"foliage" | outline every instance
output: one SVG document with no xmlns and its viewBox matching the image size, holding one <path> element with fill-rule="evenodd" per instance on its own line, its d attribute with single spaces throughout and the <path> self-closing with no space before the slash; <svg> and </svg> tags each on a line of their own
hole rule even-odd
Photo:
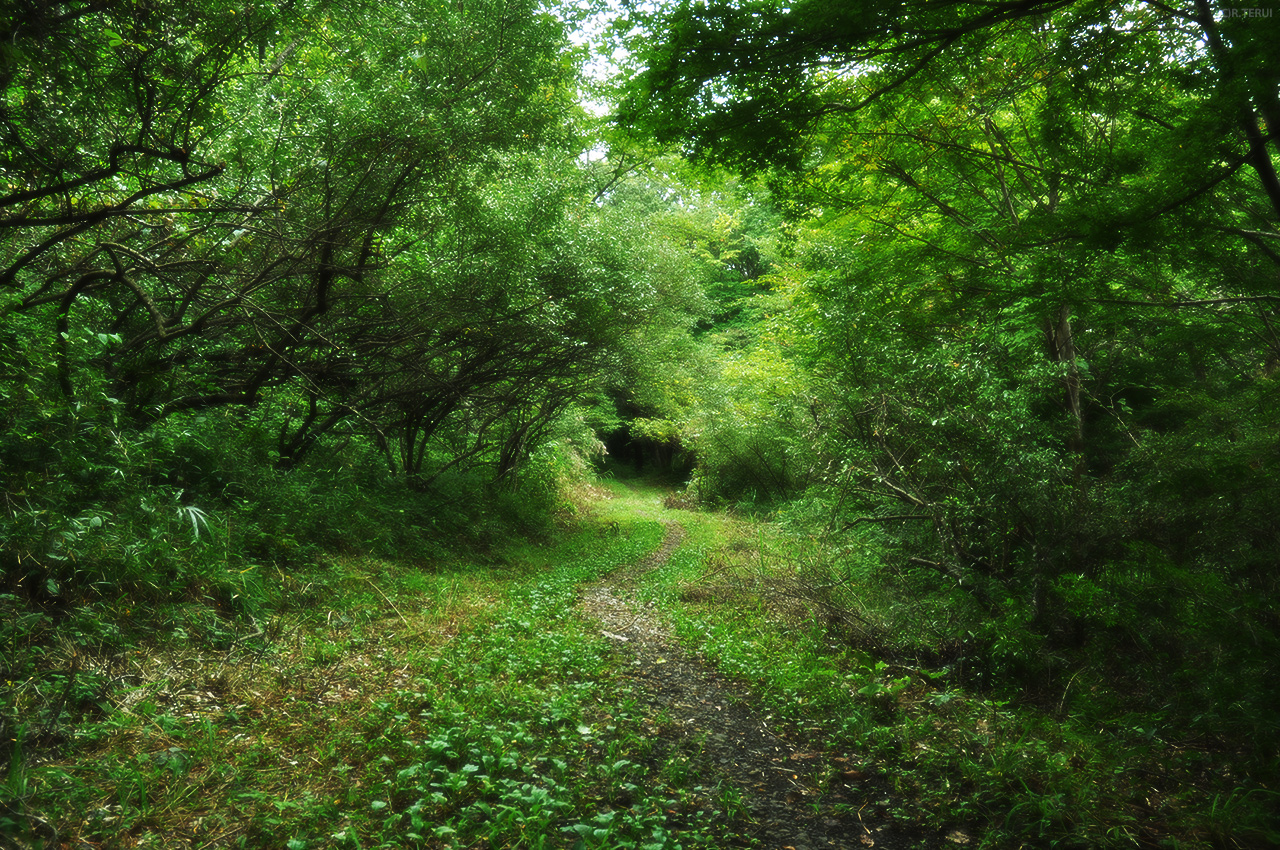
<svg viewBox="0 0 1280 850">
<path fill-rule="evenodd" d="M 617 231 L 646 235 L 650 252 L 680 273 L 667 275 L 668 286 L 679 287 L 662 299 L 672 306 L 661 323 L 654 322 L 629 339 L 622 367 L 609 383 L 615 420 L 600 428 L 612 453 L 641 463 L 651 455 L 662 469 L 685 483 L 690 471 L 688 460 L 695 457 L 703 479 L 709 467 L 710 432 L 718 420 L 729 437 L 730 421 L 719 419 L 738 379 L 731 363 L 744 355 L 756 333 L 766 294 L 762 279 L 778 255 L 777 214 L 764 187 L 723 173 L 699 176 L 689 173 L 688 165 L 659 156 L 646 166 L 635 165 L 628 141 L 609 138 L 608 154 L 592 163 L 595 179 L 604 184 L 598 196 Z M 694 485 L 709 497 L 721 495 L 717 486 Z M 724 488 L 738 494 L 737 483 Z M 745 397 L 756 391 L 745 387 Z"/>
<path fill-rule="evenodd" d="M 525 530 L 545 532 L 559 490 L 529 459 L 547 455 L 576 409 L 631 357 L 639 337 L 666 333 L 691 299 L 680 259 L 647 244 L 632 222 L 591 204 L 587 171 L 576 158 L 585 140 L 576 108 L 576 72 L 561 20 L 532 4 L 498 0 L 467 6 L 297 3 L 245 11 L 202 2 L 176 9 L 69 2 L 42 6 L 35 17 L 4 19 L 4 154 L 0 164 L 0 420 L 3 424 L 3 586 L 41 604 L 72 604 L 118 594 L 163 598 L 212 581 L 239 559 L 288 566 L 334 546 L 359 545 L 390 552 L 451 537 L 485 540 L 519 510 Z M 425 515 L 388 539 L 378 497 L 363 505 L 350 486 L 357 480 L 382 493 L 397 487 L 379 467 L 424 494 L 412 510 Z M 302 469 L 296 480 L 266 470 Z"/>
<path fill-rule="evenodd" d="M 636 538 L 581 539 L 556 559 L 516 565 L 500 540 L 551 542 L 583 515 L 589 464 L 611 451 L 689 485 L 670 504 L 727 503 L 772 512 L 798 537 L 759 552 L 757 573 L 732 557 L 689 548 L 673 558 L 653 597 L 678 609 L 685 638 L 755 684 L 781 715 L 897 766 L 908 818 L 985 822 L 987 842 L 1232 842 L 1274 839 L 1262 813 L 1273 799 L 1277 726 L 1277 217 L 1275 19 L 1192 0 L 631 4 L 613 28 L 632 74 L 617 94 L 618 121 L 587 119 L 565 23 L 584 14 L 524 0 L 20 5 L 0 14 L 0 827 L 25 842 L 58 842 L 42 802 L 85 814 L 84 835 L 143 835 L 173 809 L 209 815 L 189 790 L 218 788 L 227 811 L 246 814 L 245 843 L 715 845 L 703 791 L 685 786 L 687 754 L 663 751 L 600 647 L 566 613 L 575 586 L 654 543 L 655 527 L 620 520 Z M 406 600 L 448 608 L 463 578 L 441 565 L 465 551 L 492 585 L 467 598 L 466 629 L 410 608 L 423 641 L 378 679 L 379 699 L 344 715 L 300 798 L 269 777 L 294 774 L 248 743 L 219 764 L 219 723 L 298 748 L 333 671 L 372 642 L 377 617 L 410 626 Z M 255 674 L 264 657 L 302 676 L 315 693 L 274 683 L 276 703 L 249 720 L 247 686 L 199 723 L 166 702 L 182 664 L 162 675 L 120 672 L 130 651 L 154 642 Z M 713 560 L 754 591 L 722 622 L 679 607 Z M 101 765 L 37 762 L 101 745 L 114 754 Z M 200 842 L 231 840 L 214 817 Z"/>
<path fill-rule="evenodd" d="M 1246 752 L 1257 733 L 1275 724 L 1276 590 L 1269 567 L 1280 554 L 1267 514 L 1276 499 L 1275 242 L 1280 190 L 1274 171 L 1276 98 L 1258 47 L 1274 34 L 1275 18 L 1249 22 L 1201 3 L 861 4 L 855 9 L 817 0 L 793 5 L 690 2 L 635 12 L 620 30 L 637 57 L 617 115 L 623 125 L 697 157 L 762 173 L 790 219 L 787 253 L 764 279 L 774 293 L 744 358 L 753 381 L 735 404 L 709 404 L 728 427 L 705 431 L 700 475 L 732 496 L 752 493 L 732 476 L 771 476 L 774 493 L 797 499 L 785 515 L 822 540 L 831 587 L 854 584 L 875 599 L 838 595 L 831 603 L 868 647 L 962 670 L 967 685 L 1104 723 L 1125 716 L 1157 717 L 1174 747 L 1208 738 L 1219 753 Z M 1238 768 L 1264 787 L 1276 776 L 1270 750 Z"/>
<path fill-rule="evenodd" d="M 335 559 L 327 578 L 314 568 L 296 574 L 316 587 L 308 604 L 273 609 L 267 630 L 216 652 L 167 641 L 133 656 L 126 685 L 102 689 L 106 714 L 80 724 L 75 745 L 93 759 L 63 758 L 28 769 L 18 821 L 86 841 L 183 834 L 207 841 L 234 830 L 244 846 L 454 846 L 479 842 L 523 846 L 675 848 L 721 846 L 730 825 L 705 790 L 667 767 L 697 755 L 663 739 L 666 721 L 640 711 L 621 672 L 610 669 L 608 648 L 571 613 L 577 586 L 652 550 L 662 536 L 658 523 L 629 518 L 621 532 L 604 540 L 591 525 L 547 548 L 513 546 L 502 551 L 496 565 L 453 564 L 432 571 L 366 556 Z"/>
<path fill-rule="evenodd" d="M 668 612 L 684 642 L 727 674 L 745 682 L 792 740 L 819 740 L 828 790 L 849 794 L 851 784 L 885 806 L 881 780 L 893 789 L 894 817 L 947 831 L 949 838 L 985 847 L 1044 846 L 1126 847 L 1144 843 L 1200 847 L 1275 841 L 1274 793 L 1258 773 L 1241 783 L 1242 753 L 1205 747 L 1203 741 L 1181 739 L 1176 706 L 1135 713 L 1097 705 L 1107 682 L 1077 670 L 1069 690 L 1090 692 L 1091 698 L 1040 708 L 1016 696 L 975 689 L 965 658 L 939 659 L 936 642 L 950 630 L 944 620 L 964 615 L 956 606 L 912 596 L 900 582 L 884 586 L 877 562 L 883 552 L 868 538 L 835 560 L 830 547 L 777 527 L 747 526 L 720 516 L 684 514 L 693 543 L 648 577 L 643 594 Z"/>
<path fill-rule="evenodd" d="M 287 4 L 266 8 L 58 3 L 3 18 L 0 188 L 0 483 L 0 589 L 6 626 L 0 730 L 16 784 L 32 754 L 63 752 L 102 709 L 118 658 L 159 634 L 225 653 L 271 641 L 280 610 L 305 609 L 331 591 L 331 560 L 355 551 L 431 565 L 462 551 L 485 552 L 510 535 L 546 540 L 569 515 L 583 460 L 597 443 L 579 424 L 580 399 L 601 388 L 603 372 L 626 356 L 626 339 L 665 321 L 681 270 L 590 203 L 575 103 L 576 73 L 560 21 L 532 3 L 495 2 L 456 8 L 427 4 Z"/>
</svg>

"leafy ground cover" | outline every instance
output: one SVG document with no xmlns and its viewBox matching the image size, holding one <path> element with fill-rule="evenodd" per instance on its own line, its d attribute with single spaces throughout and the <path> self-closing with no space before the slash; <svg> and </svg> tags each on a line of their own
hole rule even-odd
<svg viewBox="0 0 1280 850">
<path fill-rule="evenodd" d="M 19 844 L 173 847 L 383 846 L 662 847 L 716 846 L 729 821 L 696 800 L 688 753 L 658 747 L 663 717 L 636 710 L 625 682 L 606 666 L 606 639 L 588 632 L 572 608 L 577 585 L 640 557 L 659 543 L 662 528 L 651 520 L 633 519 L 601 534 L 593 525 L 552 548 L 531 547 L 507 552 L 495 565 L 427 571 L 355 556 L 330 563 L 325 594 L 304 609 L 278 612 L 261 634 L 235 637 L 222 647 L 194 643 L 179 629 L 126 656 L 84 660 L 103 685 L 99 716 L 81 721 L 55 761 L 24 760 L 17 750 L 8 772 L 4 811 L 7 840 Z"/>
<path fill-rule="evenodd" d="M 1248 847 L 1272 842 L 1268 791 L 1241 782 L 1228 755 L 1174 741 L 1128 717 L 1105 724 L 965 686 L 951 669 L 878 657 L 860 646 L 831 614 L 815 565 L 794 556 L 803 543 L 772 527 L 723 514 L 665 508 L 663 490 L 606 481 L 590 519 L 552 541 L 514 546 L 487 559 L 428 568 L 359 555 L 335 556 L 289 579 L 297 600 L 252 619 L 215 616 L 193 604 L 165 612 L 167 626 L 130 650 L 94 653 L 89 643 L 62 640 L 72 653 L 61 679 L 10 684 L 8 700 L 27 700 L 47 737 L 19 734 L 6 773 L 1 814 L 7 846 L 211 847 L 768 847 L 787 834 L 822 836 L 813 846 L 933 846 Z M 578 603 L 606 576 L 622 574 L 633 604 L 651 613 L 662 656 L 715 670 L 715 704 L 701 714 L 653 686 L 662 678 L 641 675 L 617 625 L 603 628 Z M 744 750 L 760 717 L 776 732 L 768 753 L 755 754 L 759 775 L 781 761 L 796 792 L 775 807 Z M 683 540 L 663 546 L 664 523 L 684 528 Z M 812 830 L 788 833 L 779 816 Z M 868 826 L 840 833 L 844 821 Z"/>
<path fill-rule="evenodd" d="M 828 789 L 836 790 L 849 771 L 882 777 L 892 793 L 885 796 L 898 820 L 947 832 L 951 841 L 985 847 L 1060 846 L 1097 847 L 1272 847 L 1280 838 L 1274 811 L 1280 796 L 1237 770 L 1238 754 L 1203 741 L 1177 739 L 1151 716 L 1082 713 L 966 683 L 958 666 L 867 652 L 865 623 L 843 621 L 858 614 L 836 595 L 871 591 L 833 577 L 811 543 L 768 527 L 720 515 L 677 512 L 690 530 L 689 544 L 665 569 L 647 575 L 640 594 L 668 614 L 682 643 L 749 687 L 764 709 L 819 747 L 824 764 L 816 766 Z"/>
</svg>

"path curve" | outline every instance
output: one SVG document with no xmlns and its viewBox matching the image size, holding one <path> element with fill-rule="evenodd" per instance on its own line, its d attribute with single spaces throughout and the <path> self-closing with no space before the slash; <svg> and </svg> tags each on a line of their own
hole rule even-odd
<svg viewBox="0 0 1280 850">
<path fill-rule="evenodd" d="M 680 736 L 702 740 L 703 763 L 740 790 L 750 819 L 747 837 L 766 850 L 819 850 L 823 848 L 920 848 L 957 847 L 934 835 L 895 823 L 887 813 L 892 802 L 882 779 L 854 770 L 839 772 L 826 794 L 819 793 L 816 769 L 833 761 L 801 743 L 784 736 L 767 715 L 754 708 L 749 690 L 717 673 L 681 648 L 653 603 L 641 603 L 634 594 L 635 583 L 645 572 L 663 567 L 685 537 L 683 528 L 676 522 L 664 521 L 664 539 L 658 550 L 635 564 L 620 568 L 583 591 L 579 609 L 598 623 L 602 634 L 614 644 L 638 689 L 639 697 L 655 714 L 662 712 L 675 719 Z M 711 784 L 714 777 L 703 777 L 703 783 Z"/>
</svg>

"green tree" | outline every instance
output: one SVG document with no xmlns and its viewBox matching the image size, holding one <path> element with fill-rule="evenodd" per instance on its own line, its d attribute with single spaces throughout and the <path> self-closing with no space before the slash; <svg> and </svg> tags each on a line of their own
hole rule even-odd
<svg viewBox="0 0 1280 850">
<path fill-rule="evenodd" d="M 888 571 L 920 601 L 943 599 L 985 648 L 990 669 L 1037 682 L 1070 655 L 1112 666 L 1117 653 L 1143 659 L 1121 675 L 1193 679 L 1196 659 L 1226 654 L 1262 681 L 1278 636 L 1266 610 L 1276 591 L 1263 564 L 1278 554 L 1262 514 L 1274 499 L 1273 383 L 1277 212 L 1273 166 L 1276 142 L 1261 130 L 1274 103 L 1274 72 L 1260 52 L 1276 24 L 1215 11 L 1206 3 L 861 4 L 855 9 L 812 1 L 796 5 L 684 3 L 644 19 L 653 41 L 635 45 L 644 66 L 618 112 L 623 121 L 707 159 L 768 172 L 802 228 L 794 264 L 771 277 L 787 307 L 769 337 L 813 376 L 808 420 L 777 419 L 794 438 L 806 433 L 824 457 L 819 495 L 834 511 L 828 528 L 877 536 L 889 547 Z M 1213 704 L 1225 678 L 1188 687 L 1186 717 Z M 1257 723 L 1272 697 L 1264 686 L 1248 697 Z"/>
<path fill-rule="evenodd" d="M 621 366 L 634 339 L 665 323 L 687 296 L 679 274 L 640 234 L 615 230 L 633 224 L 592 203 L 588 171 L 579 162 L 586 124 L 577 105 L 578 73 L 562 21 L 536 3 L 510 0 L 458 5 L 302 2 L 260 7 L 202 1 L 181 7 L 72 1 L 5 12 L 0 165 L 0 378 L 3 464 L 6 583 L 28 587 L 63 540 L 82 541 L 76 517 L 135 511 L 160 499 L 230 498 L 232 474 L 215 459 L 273 462 L 284 470 L 337 457 L 377 458 L 397 476 L 422 490 L 448 471 L 475 487 L 514 480 L 528 458 L 567 426 L 569 411 Z M 93 571 L 71 566 L 53 584 L 94 580 Z"/>
</svg>

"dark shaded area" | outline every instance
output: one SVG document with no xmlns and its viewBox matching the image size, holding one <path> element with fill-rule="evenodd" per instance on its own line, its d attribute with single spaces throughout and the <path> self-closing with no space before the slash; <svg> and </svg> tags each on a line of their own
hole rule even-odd
<svg viewBox="0 0 1280 850">
<path fill-rule="evenodd" d="M 625 425 L 602 437 L 608 453 L 600 468 L 614 474 L 632 474 L 665 479 L 685 479 L 691 474 L 695 466 L 695 457 L 693 452 L 685 447 L 677 440 L 661 440 L 633 433 L 631 428 Z"/>
</svg>

